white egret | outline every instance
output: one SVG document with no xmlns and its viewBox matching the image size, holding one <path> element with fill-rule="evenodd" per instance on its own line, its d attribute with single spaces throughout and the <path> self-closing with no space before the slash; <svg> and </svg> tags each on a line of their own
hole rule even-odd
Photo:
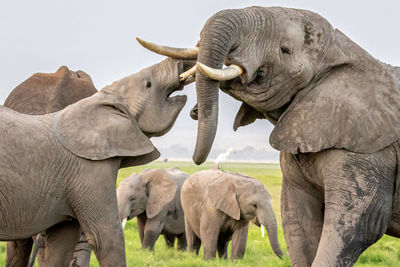
<svg viewBox="0 0 400 267">
<path fill-rule="evenodd" d="M 216 164 L 218 169 L 224 170 L 222 168 L 222 163 L 226 161 L 228 157 L 231 153 L 236 153 L 234 149 L 233 148 L 229 148 L 227 151 L 227 152 L 219 154 L 215 160 L 214 161 Z"/>
</svg>

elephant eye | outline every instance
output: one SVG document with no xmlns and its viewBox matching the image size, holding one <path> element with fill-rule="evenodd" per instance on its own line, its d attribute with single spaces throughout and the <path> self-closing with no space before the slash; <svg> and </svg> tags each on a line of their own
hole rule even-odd
<svg viewBox="0 0 400 267">
<path fill-rule="evenodd" d="M 147 80 L 146 83 L 146 88 L 150 88 L 152 84 L 151 85 L 151 81 Z"/>
<path fill-rule="evenodd" d="M 292 46 L 290 44 L 286 43 L 285 43 L 284 44 L 283 43 L 281 47 L 281 51 L 283 54 L 287 54 L 291 55 L 292 53 Z"/>
<path fill-rule="evenodd" d="M 257 205 L 256 204 L 252 204 L 253 208 L 256 209 L 257 207 Z"/>
<path fill-rule="evenodd" d="M 130 198 L 130 201 L 134 201 L 136 198 L 137 197 L 133 196 Z"/>
</svg>

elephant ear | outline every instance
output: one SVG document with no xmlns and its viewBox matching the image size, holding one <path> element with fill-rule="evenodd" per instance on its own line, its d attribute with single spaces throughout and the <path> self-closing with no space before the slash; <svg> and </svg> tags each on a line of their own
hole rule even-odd
<svg viewBox="0 0 400 267">
<path fill-rule="evenodd" d="M 236 187 L 231 177 L 227 173 L 222 173 L 222 175 L 213 182 L 208 185 L 208 190 L 207 194 L 210 201 L 213 206 L 226 214 L 230 217 L 236 220 L 240 220 L 240 210 L 239 203 L 237 198 Z"/>
<path fill-rule="evenodd" d="M 382 149 L 400 138 L 400 96 L 399 91 L 391 77 L 390 70 L 383 68 L 389 68 L 378 62 L 372 63 L 370 69 L 358 70 L 349 66 L 338 67 L 332 71 L 313 88 L 305 89 L 297 94 L 293 102 L 280 118 L 270 136 L 270 145 L 278 150 L 289 153 L 299 153 L 316 152 L 331 148 L 340 148 L 359 153 L 373 153 Z"/>
<path fill-rule="evenodd" d="M 114 157 L 124 157 L 120 166 L 132 166 L 149 162 L 157 158 L 159 153 L 148 138 L 144 135 L 138 126 L 136 121 L 129 113 L 125 107 L 127 104 L 120 98 L 116 95 L 102 92 L 99 92 L 92 96 L 82 100 L 69 106 L 62 111 L 58 112 L 53 123 L 53 131 L 56 138 L 67 150 L 80 157 L 91 160 L 101 160 Z"/>
<path fill-rule="evenodd" d="M 240 127 L 248 125 L 252 123 L 257 119 L 261 119 L 265 117 L 264 116 L 263 114 L 252 107 L 245 103 L 242 103 L 237 114 L 236 115 L 233 127 L 234 131 L 235 131 Z"/>
<path fill-rule="evenodd" d="M 165 169 L 155 169 L 157 170 L 148 171 L 141 175 L 143 180 L 147 183 L 148 193 L 148 197 L 146 201 L 146 213 L 148 218 L 153 218 L 163 210 L 165 206 L 169 204 L 174 198 L 177 192 L 178 186 L 168 175 Z"/>
</svg>

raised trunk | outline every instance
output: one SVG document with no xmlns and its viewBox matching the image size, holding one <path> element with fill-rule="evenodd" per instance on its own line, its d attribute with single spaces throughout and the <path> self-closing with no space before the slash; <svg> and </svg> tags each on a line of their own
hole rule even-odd
<svg viewBox="0 0 400 267">
<path fill-rule="evenodd" d="M 203 163 L 206 159 L 211 149 L 215 137 L 218 121 L 218 98 L 219 82 L 210 79 L 206 77 L 197 69 L 196 76 L 196 90 L 198 105 L 198 133 L 195 151 L 193 157 L 193 161 L 197 164 Z M 226 10 L 217 13 L 209 19 L 202 30 L 200 39 L 198 61 L 210 67 L 217 68 L 222 68 L 225 59 L 234 43 L 236 35 L 236 25 L 239 20 L 235 19 L 236 15 L 230 10 Z"/>
<path fill-rule="evenodd" d="M 274 252 L 278 257 L 282 258 L 283 254 L 278 239 L 278 235 L 277 224 L 276 220 L 275 215 L 272 209 L 272 207 L 269 202 L 268 205 L 264 208 L 258 208 L 257 211 L 257 218 L 258 222 L 266 227 L 271 246 Z"/>
</svg>

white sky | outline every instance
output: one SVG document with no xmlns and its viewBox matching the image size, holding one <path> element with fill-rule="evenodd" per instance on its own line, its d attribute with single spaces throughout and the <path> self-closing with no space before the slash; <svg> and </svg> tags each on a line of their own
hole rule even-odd
<svg viewBox="0 0 400 267">
<path fill-rule="evenodd" d="M 345 0 L 327 1 L 315 0 L 277 1 L 209 0 L 191 1 L 177 0 L 155 1 L 82 1 L 26 0 L 22 1 L 0 0 L 0 104 L 4 101 L 11 90 L 35 72 L 55 72 L 60 65 L 66 65 L 73 70 L 81 69 L 90 74 L 98 90 L 114 81 L 160 61 L 162 57 L 145 50 L 135 40 L 136 36 L 163 44 L 192 47 L 198 40 L 200 31 L 207 18 L 222 9 L 237 8 L 254 5 L 265 6 L 282 6 L 306 9 L 319 13 L 358 44 L 380 60 L 393 65 L 400 65 L 400 15 L 400 0 L 375 1 Z M 221 93 L 219 126 L 214 147 L 223 148 L 234 147 L 239 149 L 247 145 L 268 148 L 268 139 L 272 126 L 266 121 L 259 121 L 234 133 L 232 127 L 234 117 L 239 106 L 238 102 Z M 179 143 L 192 148 L 195 143 L 197 124 L 189 118 L 189 111 L 195 102 L 194 87 L 190 86 L 186 90 L 189 99 L 174 128 L 165 136 L 153 140 L 159 148 Z"/>
</svg>

